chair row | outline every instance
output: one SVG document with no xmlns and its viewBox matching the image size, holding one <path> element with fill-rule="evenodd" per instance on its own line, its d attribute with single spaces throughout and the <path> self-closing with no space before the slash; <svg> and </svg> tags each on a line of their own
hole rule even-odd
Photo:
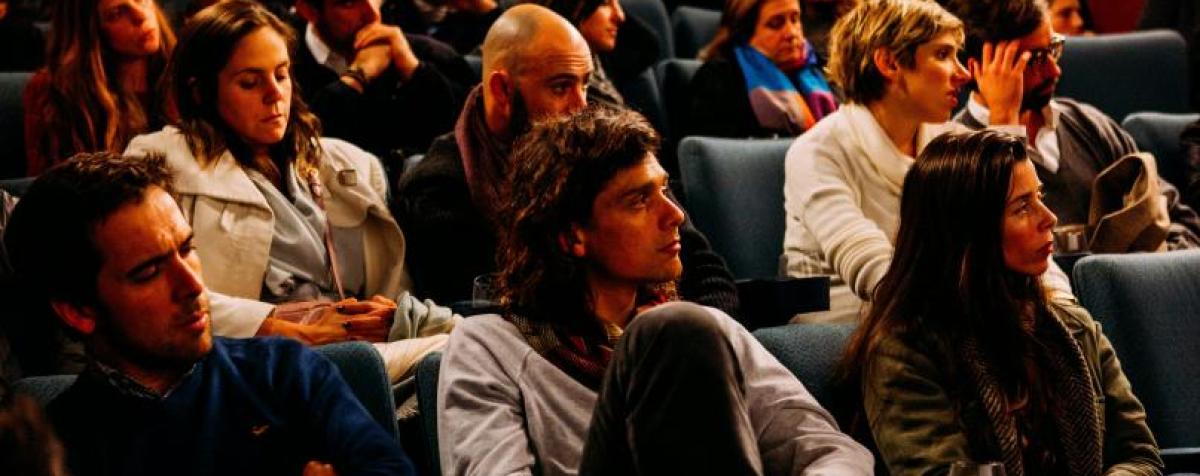
<svg viewBox="0 0 1200 476">
<path fill-rule="evenodd" d="M 1074 271 L 1080 301 L 1102 325 L 1113 344 L 1134 390 L 1146 408 L 1148 421 L 1162 450 L 1168 474 L 1200 471 L 1200 416 L 1192 407 L 1200 399 L 1200 353 L 1195 351 L 1200 341 L 1200 251 L 1177 251 L 1169 253 L 1089 256 L 1079 262 Z M 835 370 L 845 344 L 853 330 L 853 325 L 795 324 L 756 330 L 753 334 L 784 366 L 791 370 L 821 404 L 829 409 L 844 408 L 836 404 Z M 427 444 L 427 455 L 438 475 L 437 413 L 437 390 L 441 354 L 435 352 L 419 363 L 416 377 L 418 401 Z M 845 421 L 848 415 L 839 415 L 839 421 Z"/>
<path fill-rule="evenodd" d="M 1170 30 L 1156 30 L 1140 32 L 1068 38 L 1060 64 L 1064 73 L 1058 89 L 1059 94 L 1092 104 L 1118 121 L 1135 111 L 1188 112 L 1188 73 L 1186 43 L 1178 33 Z M 695 59 L 700 51 L 715 35 L 719 27 L 721 11 L 680 5 L 668 17 L 666 9 L 660 0 L 621 0 L 630 17 L 639 19 L 658 34 L 660 58 Z M 672 112 L 678 110 L 666 104 L 666 110 Z M 660 73 L 657 80 L 661 84 L 664 78 Z M 662 90 L 667 94 L 679 92 Z"/>
<path fill-rule="evenodd" d="M 1058 89 L 1059 94 L 1092 104 L 1118 121 L 1136 111 L 1156 111 L 1170 113 L 1188 113 L 1188 74 L 1185 42 L 1177 32 L 1165 30 L 1124 34 L 1069 38 L 1061 63 L 1064 73 Z M 720 18 L 719 12 L 683 6 L 676 9 L 670 21 L 662 4 L 656 0 L 622 0 L 632 17 L 639 18 L 658 33 L 661 62 L 637 77 L 618 85 L 632 108 L 644 114 L 667 139 L 668 153 L 681 138 L 682 119 L 688 114 L 690 106 L 690 82 L 701 63 L 689 58 L 715 34 Z M 23 105 L 21 95 L 32 73 L 0 73 L 0 178 L 21 176 L 24 168 Z M 473 67 L 479 68 L 478 57 L 467 56 Z"/>
<path fill-rule="evenodd" d="M 688 211 L 694 223 L 709 239 L 713 247 L 726 261 L 735 278 L 742 279 L 775 277 L 778 273 L 786 220 L 783 207 L 784 159 L 792 139 L 759 140 L 688 137 L 681 142 L 678 148 L 679 167 Z M 1200 119 L 1200 114 L 1177 114 L 1152 112 L 1130 114 L 1123 123 L 1142 150 L 1150 152 L 1155 156 L 1160 175 L 1173 184 L 1183 184 L 1187 166 L 1185 152 L 1179 141 L 1180 134 L 1187 125 Z"/>
<path fill-rule="evenodd" d="M 1096 255 L 1082 259 L 1074 270 L 1078 298 L 1104 328 L 1133 387 L 1147 410 L 1147 419 L 1162 449 L 1169 473 L 1200 470 L 1200 415 L 1191 408 L 1200 398 L 1200 354 L 1195 350 L 1200 338 L 1200 250 L 1152 254 Z M 753 332 L 760 342 L 796 375 L 821 404 L 834 409 L 834 370 L 853 326 L 804 324 L 761 329 Z M 334 362 L 368 412 L 393 435 L 398 435 L 394 414 L 394 402 L 382 361 L 368 344 L 352 342 L 316 347 L 317 351 Z M 415 381 L 426 448 L 409 448 L 415 458 L 426 459 L 438 475 L 437 411 L 437 385 L 441 354 L 435 352 L 418 364 Z M 47 403 L 74 382 L 74 376 L 29 377 L 16 383 L 15 390 Z"/>
</svg>

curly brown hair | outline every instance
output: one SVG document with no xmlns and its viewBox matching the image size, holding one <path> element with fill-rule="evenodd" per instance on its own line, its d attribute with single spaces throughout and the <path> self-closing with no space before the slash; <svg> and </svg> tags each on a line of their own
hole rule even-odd
<svg viewBox="0 0 1200 476">
<path fill-rule="evenodd" d="M 640 114 L 593 105 L 581 113 L 539 122 L 515 144 L 511 155 L 513 166 L 508 178 L 508 199 L 500 210 L 500 244 L 497 253 L 499 296 L 504 312 L 517 314 L 532 321 L 553 322 L 584 335 L 595 330 L 596 323 L 585 281 L 584 261 L 567 252 L 559 241 L 573 226 L 591 222 L 595 198 L 617 173 L 640 163 L 658 149 L 660 140 L 653 128 Z M 658 286 L 647 286 L 642 294 L 642 300 L 674 298 L 674 283 Z"/>
</svg>

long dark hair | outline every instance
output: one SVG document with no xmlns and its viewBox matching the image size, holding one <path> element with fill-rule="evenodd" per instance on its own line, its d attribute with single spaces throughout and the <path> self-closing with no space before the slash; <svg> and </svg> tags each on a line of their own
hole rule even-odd
<svg viewBox="0 0 1200 476">
<path fill-rule="evenodd" d="M 515 144 L 512 154 L 513 166 L 509 176 L 509 193 L 500 210 L 500 245 L 498 251 L 500 301 L 506 312 L 518 314 L 531 321 L 558 324 L 573 333 L 586 336 L 600 332 L 588 295 L 583 262 L 564 250 L 558 239 L 575 224 L 587 224 L 591 219 L 594 200 L 608 181 L 620 171 L 638 164 L 658 148 L 659 138 L 651 126 L 638 113 L 593 106 L 580 113 L 539 122 Z M 659 289 L 647 289 L 647 294 L 670 292 Z"/>
<path fill-rule="evenodd" d="M 145 104 L 135 95 L 121 90 L 115 67 L 115 53 L 104 43 L 97 0 L 58 0 L 53 3 L 50 32 L 47 44 L 47 69 L 51 83 L 47 100 L 37 112 L 46 124 L 43 137 L 36 137 L 35 147 L 48 157 L 49 165 L 64 160 L 75 153 L 100 151 L 121 152 L 135 135 L 145 132 L 152 122 L 151 117 L 159 114 L 157 94 L 154 89 L 175 45 L 175 38 L 170 23 L 154 1 L 153 12 L 158 24 L 160 39 L 159 50 L 147 58 L 147 83 L 151 86 L 150 104 Z M 15 49 L 21 45 L 4 45 Z"/>
<path fill-rule="evenodd" d="M 302 171 L 316 169 L 320 159 L 320 123 L 302 101 L 297 82 L 293 79 L 288 128 L 282 140 L 268 148 L 274 163 L 257 163 L 243 142 L 221 118 L 218 112 L 218 74 L 228 62 L 237 43 L 244 37 L 261 28 L 268 28 L 280 35 L 288 45 L 289 57 L 294 57 L 296 39 L 291 29 L 263 6 L 247 0 L 231 0 L 219 2 L 202 10 L 189 20 L 182 33 L 174 55 L 168 66 L 168 78 L 173 105 L 179 117 L 178 126 L 185 135 L 190 151 L 202 165 L 213 162 L 228 149 L 242 166 L 256 170 L 271 178 L 278 178 L 279 172 L 274 164 L 296 162 Z"/>
<path fill-rule="evenodd" d="M 993 130 L 961 134 L 946 134 L 935 139 L 924 149 L 905 178 L 901 202 L 901 220 L 891 266 L 874 291 L 866 317 L 853 334 L 843 356 L 840 372 L 847 391 L 857 392 L 869 377 L 870 363 L 885 338 L 896 338 L 935 360 L 950 376 L 959 376 L 956 346 L 969 336 L 978 337 L 981 353 L 1002 383 L 1026 389 L 1028 382 L 1023 350 L 1029 343 L 1019 318 L 1046 310 L 1040 278 L 1017 273 L 1006 266 L 1002 248 L 1003 217 L 1014 165 L 1028 159 L 1023 140 Z"/>
</svg>

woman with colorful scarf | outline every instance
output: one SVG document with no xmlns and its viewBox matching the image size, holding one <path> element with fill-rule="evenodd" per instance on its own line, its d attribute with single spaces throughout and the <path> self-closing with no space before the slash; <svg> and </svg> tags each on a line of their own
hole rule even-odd
<svg viewBox="0 0 1200 476">
<path fill-rule="evenodd" d="M 683 134 L 742 138 L 799 135 L 837 108 L 837 102 L 821 71 L 822 63 L 803 33 L 799 0 L 730 0 L 726 5 L 717 35 L 699 56 L 705 62 L 692 81 L 690 113 Z"/>
<path fill-rule="evenodd" d="M 880 454 L 892 475 L 942 474 L 956 461 L 999 462 L 1008 476 L 1032 474 L 1081 475 L 1122 474 L 1161 475 L 1162 462 L 1145 413 L 1099 325 L 1073 300 L 1049 291 L 1042 281 L 1053 251 L 1052 229 L 1058 220 L 1042 201 L 1041 186 L 1021 138 L 993 131 L 941 135 L 926 146 L 905 178 L 895 252 L 890 267 L 876 289 L 870 311 L 849 342 L 842 366 L 848 389 L 863 396 L 860 422 L 869 425 Z"/>
</svg>

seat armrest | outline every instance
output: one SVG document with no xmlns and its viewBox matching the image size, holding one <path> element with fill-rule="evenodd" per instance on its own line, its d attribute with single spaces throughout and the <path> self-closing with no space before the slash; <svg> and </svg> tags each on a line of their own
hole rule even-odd
<svg viewBox="0 0 1200 476">
<path fill-rule="evenodd" d="M 1161 450 L 1160 453 L 1165 465 L 1165 469 L 1164 474 L 1170 475 L 1175 474 L 1189 474 L 1200 473 L 1200 447 L 1188 447 L 1184 448 L 1166 448 Z"/>
<path fill-rule="evenodd" d="M 830 306 L 829 290 L 830 286 L 830 278 L 823 276 L 818 277 L 757 279 L 737 280 L 743 325 L 750 330 L 787 324 L 795 314 L 828 310 Z"/>
</svg>

